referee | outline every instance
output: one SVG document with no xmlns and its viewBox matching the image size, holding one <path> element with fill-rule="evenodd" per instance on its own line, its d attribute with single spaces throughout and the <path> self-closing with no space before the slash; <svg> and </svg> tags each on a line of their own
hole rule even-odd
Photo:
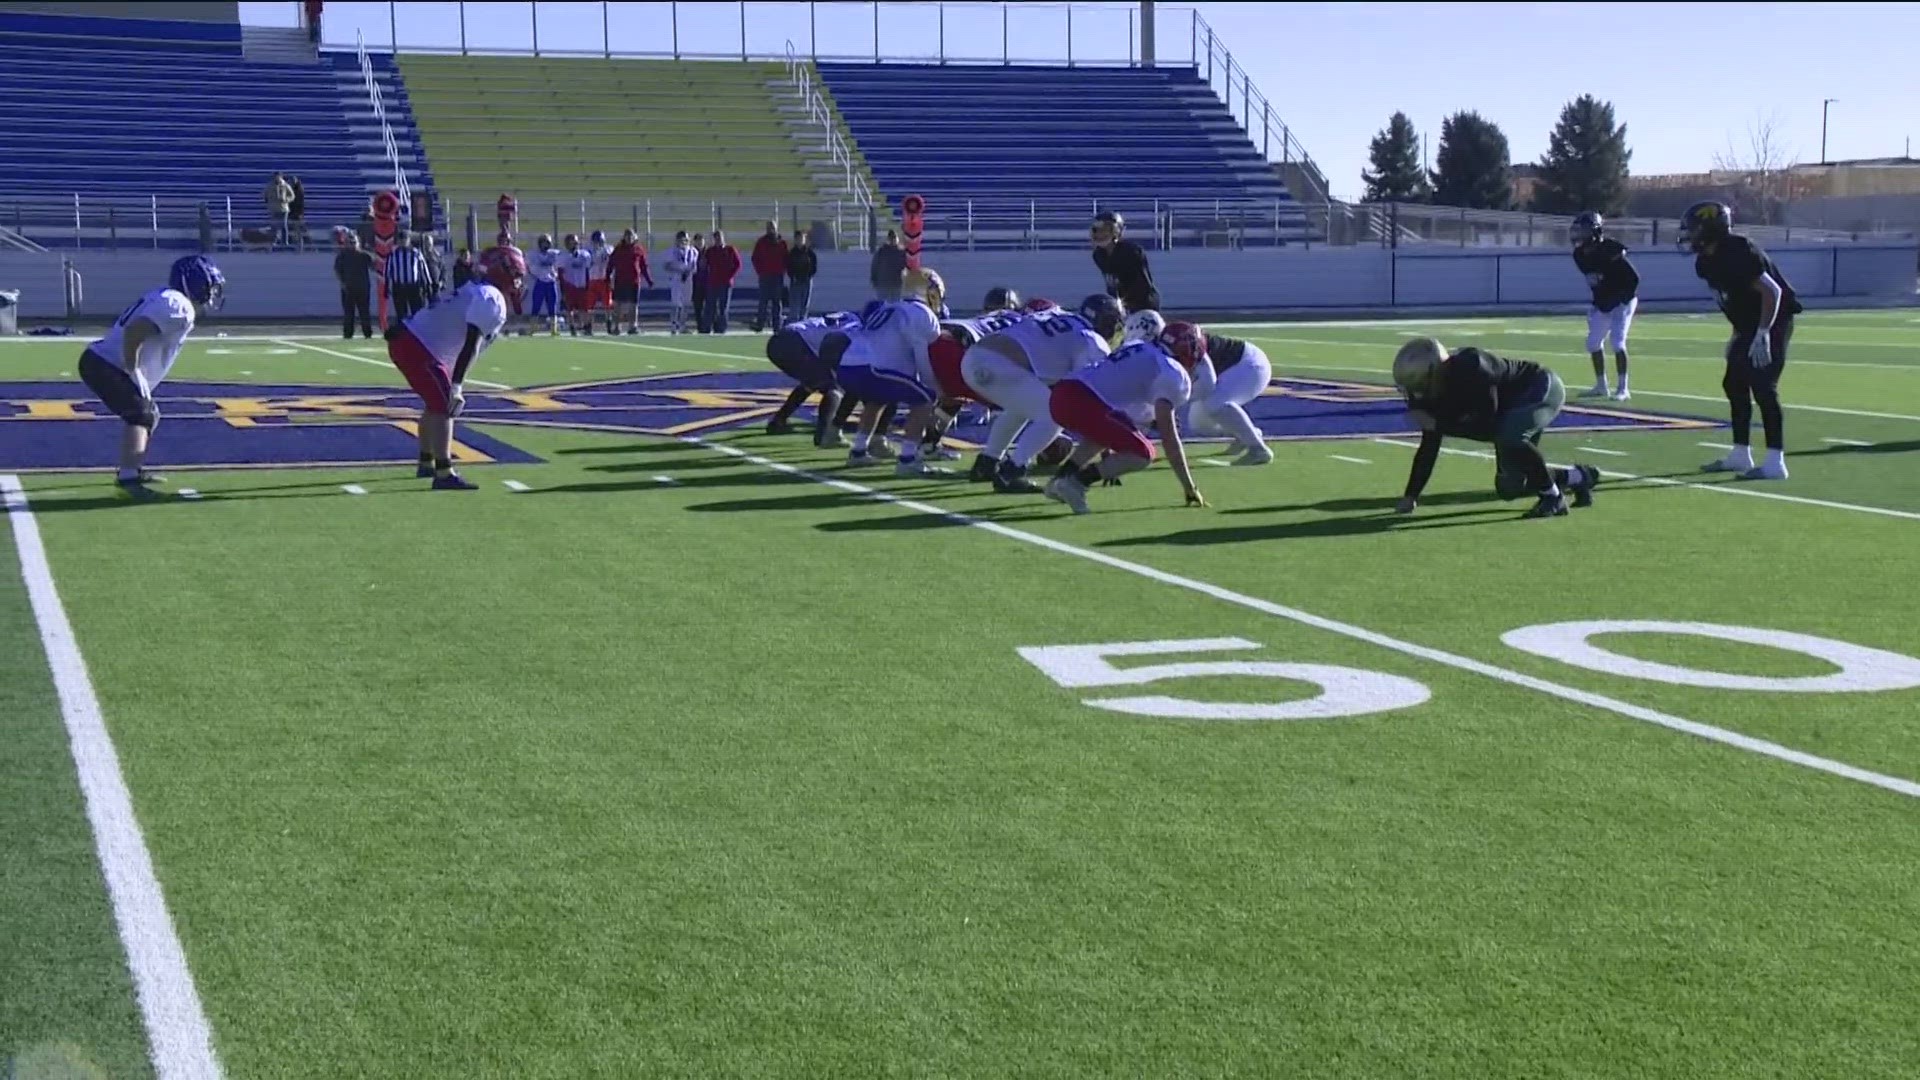
<svg viewBox="0 0 1920 1080">
<path fill-rule="evenodd" d="M 426 289 L 430 281 L 430 271 L 424 255 L 413 246 L 410 234 L 403 232 L 396 236 L 396 245 L 387 257 L 385 265 L 385 278 L 398 320 L 405 320 L 425 306 Z"/>
</svg>

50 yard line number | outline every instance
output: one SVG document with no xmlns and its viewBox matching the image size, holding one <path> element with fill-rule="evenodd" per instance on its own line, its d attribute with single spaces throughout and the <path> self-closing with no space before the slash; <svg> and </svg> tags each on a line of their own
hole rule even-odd
<svg viewBox="0 0 1920 1080">
<path fill-rule="evenodd" d="M 1601 673 L 1673 685 L 1783 693 L 1887 692 L 1920 687 L 1920 659 L 1823 637 L 1761 628 L 1703 623 L 1640 620 L 1568 622 L 1524 627 L 1502 635 L 1502 641 L 1516 649 Z M 1232 637 L 1019 648 L 1017 654 L 1065 689 L 1147 685 L 1176 679 L 1210 677 L 1262 677 L 1309 684 L 1319 691 L 1313 697 L 1283 701 L 1217 702 L 1163 695 L 1083 698 L 1088 707 L 1143 717 L 1237 722 L 1341 719 L 1403 709 L 1423 704 L 1432 697 L 1429 688 L 1415 679 L 1347 666 L 1242 660 L 1189 661 L 1117 668 L 1108 658 L 1260 649 L 1257 642 Z M 1791 651 L 1821 660 L 1839 669 L 1827 675 L 1798 677 L 1752 676 L 1646 661 L 1605 650 L 1590 640 L 1603 634 L 1660 634 L 1702 637 Z"/>
</svg>

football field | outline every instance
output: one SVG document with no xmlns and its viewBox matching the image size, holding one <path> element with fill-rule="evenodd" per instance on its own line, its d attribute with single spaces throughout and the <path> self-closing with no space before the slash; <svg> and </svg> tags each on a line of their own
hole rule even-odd
<svg viewBox="0 0 1920 1080">
<path fill-rule="evenodd" d="M 1582 318 L 1222 325 L 1267 350 L 1279 381 L 1252 411 L 1275 440 L 1271 466 L 1227 468 L 1217 443 L 1195 450 L 1208 508 L 1186 508 L 1165 464 L 1092 492 L 1093 514 L 955 479 L 897 477 L 761 428 L 786 391 L 755 336 L 503 339 L 474 366 L 458 455 L 478 492 L 433 492 L 413 477 L 412 403 L 378 340 L 200 332 L 163 388 L 155 451 L 167 495 L 136 502 L 103 474 L 118 433 L 74 376 L 82 339 L 0 341 L 0 741 L 0 1075 L 24 1077 L 764 1077 L 1913 1078 L 1920 1051 L 1920 310 L 1804 313 L 1783 379 L 1791 480 L 1753 484 L 1698 471 L 1726 445 L 1719 316 L 1646 316 L 1635 325 L 1632 401 L 1574 401 L 1543 449 L 1606 471 L 1594 507 L 1540 522 L 1493 496 L 1490 447 L 1452 440 L 1416 515 L 1393 515 L 1416 442 L 1385 373 L 1410 332 L 1552 364 L 1573 393 L 1591 383 Z"/>
</svg>

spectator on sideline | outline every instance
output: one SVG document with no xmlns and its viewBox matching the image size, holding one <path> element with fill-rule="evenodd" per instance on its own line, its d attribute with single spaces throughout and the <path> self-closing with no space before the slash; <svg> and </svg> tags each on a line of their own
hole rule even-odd
<svg viewBox="0 0 1920 1080">
<path fill-rule="evenodd" d="M 610 258 L 612 295 L 615 306 L 615 323 L 610 332 L 617 332 L 620 323 L 625 323 L 629 335 L 638 334 L 638 296 L 643 283 L 648 287 L 653 287 L 645 250 L 637 241 L 637 235 L 632 228 L 624 230 Z"/>
<path fill-rule="evenodd" d="M 517 201 L 511 193 L 502 193 L 496 204 L 497 214 L 500 232 L 509 233 L 514 232 L 517 222 Z"/>
<path fill-rule="evenodd" d="M 693 301 L 697 331 L 701 334 L 711 333 L 711 325 L 706 300 L 708 293 L 708 269 L 712 243 L 706 235 L 698 235 L 693 239 L 699 249 L 695 268 L 693 290 Z"/>
<path fill-rule="evenodd" d="M 263 193 L 263 199 L 274 227 L 277 242 L 287 242 L 288 212 L 293 196 L 292 188 L 287 182 L 283 174 L 275 172 L 267 184 Z"/>
<path fill-rule="evenodd" d="M 727 333 L 731 301 L 735 280 L 743 262 L 736 248 L 726 242 L 722 231 L 717 230 L 712 233 L 712 244 L 709 249 L 707 305 L 709 310 L 709 324 L 711 332 L 721 334 Z"/>
<path fill-rule="evenodd" d="M 903 278 L 907 268 L 907 256 L 899 241 L 898 233 L 894 230 L 887 230 L 885 243 L 874 251 L 870 267 L 870 281 L 877 296 L 884 301 L 896 301 L 901 299 Z"/>
<path fill-rule="evenodd" d="M 802 321 L 808 317 L 812 281 L 818 270 L 817 253 L 810 247 L 809 234 L 804 230 L 796 230 L 786 258 L 786 273 L 790 286 L 785 319 L 787 323 Z"/>
<path fill-rule="evenodd" d="M 779 233 L 776 221 L 767 221 L 763 235 L 756 241 L 750 258 L 757 278 L 759 297 L 752 329 L 756 333 L 764 329 L 778 330 L 784 323 L 782 316 L 783 301 L 781 295 L 784 285 L 788 245 Z"/>
<path fill-rule="evenodd" d="M 475 276 L 471 249 L 462 247 L 456 255 L 450 271 L 452 287 L 456 290 L 474 280 Z"/>
<path fill-rule="evenodd" d="M 374 269 L 374 257 L 362 248 L 358 234 L 349 231 L 342 234 L 343 243 L 334 261 L 333 269 L 340 286 L 343 323 L 343 338 L 352 339 L 356 314 L 362 329 L 363 337 L 370 339 L 372 335 L 371 300 L 371 276 Z"/>
<path fill-rule="evenodd" d="M 440 253 L 436 247 L 435 237 L 430 233 L 415 233 L 417 243 L 425 259 L 427 270 L 427 279 L 424 296 L 427 302 L 433 302 L 444 288 L 444 270 L 442 266 Z"/>
<path fill-rule="evenodd" d="M 397 320 L 404 321 L 425 306 L 426 287 L 431 277 L 423 254 L 413 246 L 410 234 L 404 231 L 396 234 L 394 246 L 386 258 L 385 277 Z"/>
<path fill-rule="evenodd" d="M 291 197 L 288 204 L 289 228 L 289 243 L 297 242 L 303 249 L 308 239 L 305 221 L 306 207 L 306 196 L 303 181 L 296 175 L 289 175 L 287 179 L 291 192 Z"/>
</svg>

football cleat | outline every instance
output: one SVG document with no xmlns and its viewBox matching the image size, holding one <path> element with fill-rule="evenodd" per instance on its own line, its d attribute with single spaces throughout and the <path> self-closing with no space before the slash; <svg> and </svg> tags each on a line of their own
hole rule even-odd
<svg viewBox="0 0 1920 1080">
<path fill-rule="evenodd" d="M 1001 468 L 993 478 L 993 487 L 996 492 L 1002 494 L 1039 494 L 1044 490 L 1027 477 L 1027 468 L 1009 463 Z"/>
<path fill-rule="evenodd" d="M 456 490 L 479 490 L 479 485 L 462 477 L 456 473 L 449 473 L 444 476 L 435 476 L 430 489 L 435 491 Z"/>
<path fill-rule="evenodd" d="M 1579 396 L 1582 398 L 1603 398 L 1608 396 L 1609 391 L 1605 382 L 1601 381 L 1582 391 Z"/>
<path fill-rule="evenodd" d="M 1784 480 L 1788 478 L 1788 472 L 1783 461 L 1771 460 L 1756 467 L 1750 468 L 1741 473 L 1741 480 Z"/>
<path fill-rule="evenodd" d="M 1523 515 L 1523 519 L 1530 519 L 1565 516 L 1569 513 L 1567 502 L 1563 494 L 1541 496 L 1536 504 Z"/>
<path fill-rule="evenodd" d="M 1273 462 L 1274 456 L 1270 448 L 1262 444 L 1250 448 L 1241 456 L 1231 463 L 1235 466 L 1261 466 Z"/>
<path fill-rule="evenodd" d="M 1060 476 L 1051 481 L 1043 491 L 1048 499 L 1068 505 L 1075 514 L 1086 514 L 1090 512 L 1086 499 L 1087 490 L 1076 477 Z"/>
<path fill-rule="evenodd" d="M 1002 467 L 1001 462 L 997 459 L 983 453 L 977 456 L 970 469 L 968 475 L 969 481 L 982 482 L 993 480 Z"/>
<path fill-rule="evenodd" d="M 1726 457 L 1709 463 L 1702 467 L 1702 471 L 1710 473 L 1733 472 L 1744 473 L 1755 468 L 1750 454 L 1744 455 L 1732 453 Z"/>
<path fill-rule="evenodd" d="M 896 461 L 895 475 L 901 477 L 943 477 L 955 475 L 953 471 L 930 463 L 921 459 L 903 460 Z"/>
<path fill-rule="evenodd" d="M 1587 508 L 1593 505 L 1593 492 L 1603 476 L 1598 468 L 1590 464 L 1576 463 L 1574 467 L 1580 474 L 1580 481 L 1573 486 L 1572 508 Z"/>
<path fill-rule="evenodd" d="M 435 475 L 435 471 L 431 465 L 418 465 L 416 468 L 415 479 L 432 479 Z"/>
<path fill-rule="evenodd" d="M 1631 397 L 1630 391 L 1624 386 L 1617 390 L 1611 395 L 1611 399 L 1615 401 L 1622 402 L 1629 401 Z"/>
<path fill-rule="evenodd" d="M 789 422 L 785 420 L 778 420 L 767 423 L 765 431 L 769 435 L 783 435 L 790 434 L 793 430 Z"/>
</svg>

